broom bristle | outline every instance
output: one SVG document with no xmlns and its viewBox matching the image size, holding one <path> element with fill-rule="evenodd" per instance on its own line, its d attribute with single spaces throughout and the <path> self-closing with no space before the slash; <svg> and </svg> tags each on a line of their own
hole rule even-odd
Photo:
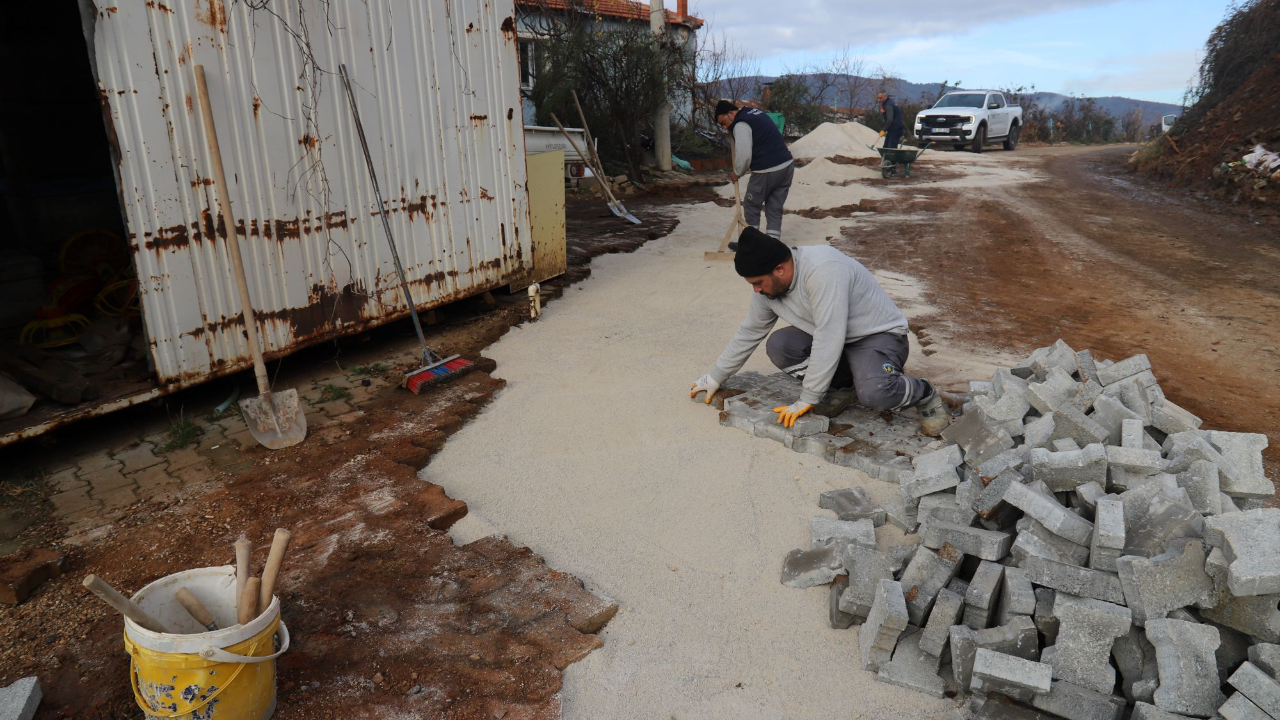
<svg viewBox="0 0 1280 720">
<path fill-rule="evenodd" d="M 406 388 L 416 394 L 420 393 L 421 389 L 428 385 L 449 380 L 470 370 L 474 364 L 466 358 L 456 358 L 447 362 L 412 372 L 406 378 Z"/>
</svg>

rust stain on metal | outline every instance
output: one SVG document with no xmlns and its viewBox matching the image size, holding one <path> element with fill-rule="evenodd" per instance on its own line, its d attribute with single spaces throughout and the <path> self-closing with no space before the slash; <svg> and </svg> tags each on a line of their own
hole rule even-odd
<svg viewBox="0 0 1280 720">
<path fill-rule="evenodd" d="M 492 201 L 496 198 L 488 192 L 486 188 L 480 187 L 480 198 L 483 200 L 488 200 Z"/>
<path fill-rule="evenodd" d="M 105 8 L 105 12 L 113 14 L 117 13 L 118 11 L 117 7 L 113 6 Z"/>
<path fill-rule="evenodd" d="M 345 211 L 337 211 L 328 213 L 324 217 L 325 227 L 329 229 L 342 228 L 344 229 L 348 227 L 349 223 L 348 217 Z"/>
<path fill-rule="evenodd" d="M 201 178 L 198 174 L 190 183 L 193 188 L 197 188 L 201 186 L 212 186 L 215 182 L 210 178 Z"/>
<path fill-rule="evenodd" d="M 189 113 L 194 112 L 193 99 L 190 94 L 185 94 L 185 104 L 187 109 Z"/>
<path fill-rule="evenodd" d="M 513 16 L 507 16 L 501 25 L 501 31 L 510 39 L 514 39 L 516 34 L 515 19 Z"/>
<path fill-rule="evenodd" d="M 167 13 L 173 13 L 173 10 L 169 7 L 161 3 L 154 0 L 147 0 L 146 5 L 147 7 L 157 9 Z"/>
<path fill-rule="evenodd" d="M 206 0 L 208 6 L 206 10 L 200 9 L 200 0 L 197 0 L 196 16 L 199 21 L 204 23 L 215 29 L 223 32 L 227 32 L 227 15 L 224 0 Z"/>
<path fill-rule="evenodd" d="M 150 238 L 145 241 L 144 246 L 147 250 L 157 251 L 174 250 L 186 247 L 190 241 L 188 230 L 185 224 L 181 224 L 170 227 L 158 229 L 153 236 L 146 234 Z"/>
<path fill-rule="evenodd" d="M 299 140 L 299 144 L 310 149 L 313 149 L 319 144 L 319 139 L 307 133 Z"/>
<path fill-rule="evenodd" d="M 274 221 L 274 236 L 277 241 L 288 239 L 301 238 L 300 224 L 300 219 L 296 218 L 292 220 L 286 220 L 278 219 Z M 267 235 L 267 237 L 272 237 L 272 235 Z"/>
<path fill-rule="evenodd" d="M 255 119 L 258 118 L 261 105 L 261 101 L 260 97 L 255 94 L 252 101 L 252 106 L 253 112 Z"/>
<path fill-rule="evenodd" d="M 508 122 L 509 121 L 513 119 L 514 108 L 508 108 L 507 115 Z"/>
<path fill-rule="evenodd" d="M 488 116 L 484 114 L 473 114 L 469 117 L 473 125 L 479 125 L 483 123 L 488 119 Z"/>
</svg>

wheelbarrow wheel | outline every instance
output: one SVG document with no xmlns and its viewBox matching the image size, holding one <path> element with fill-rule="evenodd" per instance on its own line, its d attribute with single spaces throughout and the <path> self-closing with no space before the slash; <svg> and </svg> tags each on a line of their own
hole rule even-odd
<svg viewBox="0 0 1280 720">
<path fill-rule="evenodd" d="M 888 166 L 886 167 L 882 167 L 882 179 L 889 179 L 895 174 L 896 166 Z"/>
</svg>

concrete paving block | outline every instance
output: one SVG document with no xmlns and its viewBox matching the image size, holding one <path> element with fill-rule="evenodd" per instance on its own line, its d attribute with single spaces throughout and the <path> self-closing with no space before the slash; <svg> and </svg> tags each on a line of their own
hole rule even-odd
<svg viewBox="0 0 1280 720">
<path fill-rule="evenodd" d="M 1020 430 L 1025 416 L 1031 409 L 1025 386 L 1021 387 L 1014 386 L 1007 391 L 998 399 L 993 399 L 992 395 L 977 396 L 972 400 L 978 410 L 986 415 L 988 419 L 1012 435 L 1014 434 L 1012 426 L 1015 422 Z"/>
<path fill-rule="evenodd" d="M 1161 471 L 1163 466 L 1160 452 L 1142 449 L 1133 449 L 1107 445 L 1105 457 L 1110 466 L 1121 468 L 1130 475 L 1145 476 L 1153 475 Z"/>
<path fill-rule="evenodd" d="M 904 490 L 903 492 L 890 498 L 883 506 L 885 510 L 887 523 L 897 527 L 907 534 L 914 534 L 919 525 L 917 503 L 909 502 Z"/>
<path fill-rule="evenodd" d="M 753 434 L 757 423 L 768 421 L 771 413 L 766 410 L 749 408 L 739 405 L 730 409 L 728 399 L 726 405 L 726 410 L 720 413 L 720 424 L 724 426 L 738 429 Z"/>
<path fill-rule="evenodd" d="M 1119 578 L 1115 575 L 1095 570 L 1064 564 L 1030 555 L 1022 566 L 1033 584 L 1052 588 L 1057 591 L 1117 604 L 1123 604 L 1125 599 Z"/>
<path fill-rule="evenodd" d="M 1056 426 L 1053 413 L 1047 413 L 1039 417 L 1028 421 L 1024 424 L 1023 437 L 1023 442 L 1025 446 L 1032 448 L 1045 447 L 1050 443 Z"/>
<path fill-rule="evenodd" d="M 157 457 L 154 453 L 155 446 L 148 442 L 143 442 L 132 448 L 113 456 L 113 458 L 122 464 L 121 473 L 127 474 L 145 469 L 162 462 L 163 458 Z"/>
<path fill-rule="evenodd" d="M 923 651 L 919 646 L 923 632 L 909 632 L 900 638 L 890 661 L 880 666 L 877 676 L 877 680 L 940 698 L 944 697 L 946 683 L 938 674 L 940 662 L 939 657 Z"/>
<path fill-rule="evenodd" d="M 842 568 L 842 559 L 843 543 L 836 542 L 807 550 L 794 550 L 788 553 L 784 561 L 781 573 L 781 583 L 789 587 L 805 588 L 828 584 L 837 576 Z"/>
<path fill-rule="evenodd" d="M 1077 450 L 1054 452 L 1041 448 L 1032 449 L 1030 460 L 1033 479 L 1042 481 L 1054 492 L 1073 490 L 1084 483 L 1093 482 L 1105 484 L 1107 476 L 1108 460 L 1107 450 L 1102 444 L 1094 443 Z"/>
<path fill-rule="evenodd" d="M 999 591 L 1002 584 L 1005 567 L 997 563 L 984 560 L 980 563 L 968 587 L 965 598 L 964 624 L 976 630 L 982 630 L 987 628 L 1000 599 Z"/>
<path fill-rule="evenodd" d="M 1116 684 L 1115 670 L 1108 663 L 1114 641 L 1128 634 L 1131 626 L 1131 614 L 1129 609 L 1118 605 L 1059 592 L 1055 599 L 1054 613 L 1059 620 L 1059 631 L 1052 659 L 1048 663 L 1053 667 L 1053 677 L 1108 695 Z"/>
<path fill-rule="evenodd" d="M 1045 373 L 1055 367 L 1072 374 L 1077 370 L 1076 351 L 1062 339 L 1058 339 L 1054 344 L 1046 348 L 1047 352 L 1031 359 L 1031 366 L 1033 371 Z"/>
<path fill-rule="evenodd" d="M 1220 548 L 1228 564 L 1228 586 L 1232 594 L 1241 596 L 1280 594 L 1280 509 L 1264 508 L 1206 518 L 1204 522 L 1204 538 L 1211 546 Z"/>
<path fill-rule="evenodd" d="M 890 661 L 899 637 L 908 624 L 908 616 L 902 588 L 898 582 L 891 580 L 881 580 L 876 587 L 874 600 L 868 616 L 859 631 L 859 645 L 863 670 L 877 672 L 882 665 Z"/>
<path fill-rule="evenodd" d="M 969 412 L 954 421 L 942 432 L 942 439 L 960 446 L 963 451 L 964 461 L 972 466 L 976 466 L 1015 445 L 1015 441 L 1000 425 L 992 422 L 982 412 Z"/>
<path fill-rule="evenodd" d="M 1142 627 L 1150 619 L 1166 617 L 1170 611 L 1203 602 L 1213 594 L 1214 586 L 1212 580 L 1205 570 L 1206 555 L 1200 540 L 1187 539 L 1175 544 L 1167 553 L 1150 558 L 1126 555 L 1115 561 L 1126 603 L 1132 611 L 1132 623 Z"/>
<path fill-rule="evenodd" d="M 885 523 L 885 510 L 870 500 L 865 490 L 859 486 L 845 489 L 828 491 L 821 494 L 819 498 L 819 508 L 834 511 L 840 520 L 853 521 L 864 519 L 870 519 L 875 527 L 879 527 Z"/>
<path fill-rule="evenodd" d="M 1004 502 L 1004 494 L 1013 483 L 1021 484 L 1022 476 L 1016 471 L 1008 468 L 992 479 L 983 487 L 971 506 L 977 515 L 985 519 L 993 519 L 998 516 L 1008 514 L 1011 509 L 1016 510 Z"/>
<path fill-rule="evenodd" d="M 1033 519 L 1024 517 L 1015 524 L 1017 534 L 1014 543 L 1011 547 L 1010 554 L 1019 566 L 1023 564 L 1028 556 L 1040 557 L 1066 564 L 1084 566 L 1089 558 L 1089 548 L 1077 545 L 1050 532 Z"/>
<path fill-rule="evenodd" d="M 1101 385 L 1091 380 L 1078 385 L 1074 395 L 1068 400 L 1068 404 L 1086 415 L 1093 410 L 1095 401 L 1103 395 L 1104 389 Z"/>
<path fill-rule="evenodd" d="M 1102 483 L 1096 482 L 1089 482 L 1081 485 L 1075 489 L 1076 494 L 1082 504 L 1091 512 L 1096 513 L 1096 504 L 1099 499 L 1106 497 L 1106 492 L 1104 488 L 1105 479 Z"/>
<path fill-rule="evenodd" d="M 829 626 L 834 629 L 847 629 L 858 622 L 860 618 L 852 614 L 840 610 L 839 605 L 840 599 L 849 584 L 848 575 L 839 575 L 831 584 L 829 590 Z"/>
<path fill-rule="evenodd" d="M 1171 490 L 1165 489 L 1151 497 L 1145 506 L 1130 512 L 1130 503 L 1126 493 L 1121 495 L 1125 508 L 1127 528 L 1126 537 L 1126 554 L 1150 557 L 1163 553 L 1169 542 L 1178 538 L 1200 538 L 1204 534 L 1205 520 L 1194 508 L 1185 490 L 1176 486 Z"/>
<path fill-rule="evenodd" d="M 947 585 L 957 572 L 964 555 L 953 546 L 944 545 L 937 551 L 923 547 L 918 550 L 901 575 L 901 582 L 911 623 L 918 627 L 923 626 L 938 592 Z"/>
<path fill-rule="evenodd" d="M 849 579 L 849 585 L 839 599 L 839 610 L 861 618 L 867 617 L 874 601 L 876 588 L 881 580 L 893 579 L 897 563 L 890 555 L 858 544 L 850 544 L 843 548 L 842 565 Z"/>
<path fill-rule="evenodd" d="M 1120 446 L 1124 448 L 1133 449 L 1144 449 L 1146 445 L 1143 438 L 1146 438 L 1144 424 L 1141 419 L 1122 419 L 1121 439 Z"/>
<path fill-rule="evenodd" d="M 1155 382 L 1155 377 L 1147 373 L 1140 373 L 1124 381 L 1103 387 L 1103 395 L 1119 400 L 1127 408 L 1140 416 L 1145 426 L 1151 425 L 1151 406 L 1154 401 L 1163 398 L 1163 393 Z"/>
<path fill-rule="evenodd" d="M 1238 433 L 1219 431 L 1206 431 L 1208 443 L 1219 450 L 1222 461 L 1217 463 L 1222 475 L 1221 480 L 1222 492 L 1235 497 L 1267 499 L 1275 494 L 1274 485 L 1268 480 L 1263 470 L 1262 453 L 1268 446 L 1268 439 L 1266 435 L 1255 433 Z"/>
<path fill-rule="evenodd" d="M 957 469 L 963 462 L 962 451 L 958 445 L 950 445 L 942 449 L 916 456 L 913 460 L 914 473 L 910 480 L 904 482 L 902 486 L 911 496 L 917 498 L 954 487 L 960 483 L 960 476 Z"/>
<path fill-rule="evenodd" d="M 1134 709 L 1130 716 L 1129 720 L 1183 720 L 1184 716 L 1182 716 L 1162 710 L 1153 705 L 1143 702 L 1135 703 Z"/>
<path fill-rule="evenodd" d="M 1225 720 L 1273 720 L 1273 718 L 1249 700 L 1241 692 L 1232 694 L 1223 705 L 1218 708 L 1218 715 Z"/>
<path fill-rule="evenodd" d="M 1220 682 L 1216 663 L 1215 652 L 1220 643 L 1219 631 L 1212 626 L 1167 619 L 1151 619 L 1146 623 L 1145 630 L 1148 640 L 1155 646 L 1159 673 L 1159 686 L 1154 695 L 1154 704 L 1161 709 L 1180 714 L 1201 717 L 1211 717 L 1223 700 L 1218 687 Z"/>
<path fill-rule="evenodd" d="M 1151 420 L 1150 425 L 1167 434 L 1197 429 L 1201 427 L 1203 421 L 1193 414 L 1168 400 L 1154 403 L 1151 407 Z"/>
<path fill-rule="evenodd" d="M 1116 639 L 1111 648 L 1111 655 L 1120 674 L 1121 685 L 1124 696 L 1132 702 L 1139 699 L 1135 694 L 1135 684 L 1150 680 L 1150 691 L 1154 692 L 1155 687 L 1158 683 L 1158 676 L 1154 646 L 1150 644 L 1141 628 L 1130 627 L 1125 635 Z M 1150 694 L 1144 692 L 1144 697 L 1149 702 L 1152 698 Z"/>
<path fill-rule="evenodd" d="M 998 368 L 992 376 L 993 398 L 999 399 L 1011 392 L 1024 392 L 1028 385 L 1027 379 L 1030 375 L 1019 375 L 1010 369 Z"/>
<path fill-rule="evenodd" d="M 1146 354 L 1138 354 L 1109 366 L 1097 369 L 1099 382 L 1105 386 L 1117 383 L 1152 368 Z"/>
<path fill-rule="evenodd" d="M 42 692 L 37 676 L 32 676 L 19 679 L 8 686 L 0 689 L 0 719 L 7 720 L 31 720 L 34 716 L 42 698 Z"/>
<path fill-rule="evenodd" d="M 993 392 L 993 383 L 989 381 L 969 381 L 969 393 L 971 396 L 989 394 Z"/>
<path fill-rule="evenodd" d="M 993 478 L 1008 470 L 1016 470 L 1020 468 L 1030 459 L 1030 449 L 1023 446 L 1019 446 L 1003 452 L 980 464 L 974 468 L 984 484 L 989 484 Z"/>
<path fill-rule="evenodd" d="M 1091 556 L 1096 555 L 1099 549 L 1121 550 L 1125 547 L 1126 535 L 1123 501 L 1113 496 L 1105 496 L 1098 499 L 1095 506 L 1094 523 L 1094 531 L 1091 541 Z"/>
<path fill-rule="evenodd" d="M 1059 625 L 1058 619 L 1053 614 L 1053 607 L 1056 600 L 1056 593 L 1053 589 L 1044 587 L 1035 587 L 1034 592 L 1036 600 L 1036 604 L 1032 619 L 1037 630 L 1045 636 L 1046 643 L 1050 645 L 1055 644 Z"/>
<path fill-rule="evenodd" d="M 1049 665 L 979 647 L 976 651 L 972 674 L 974 681 L 981 679 L 983 691 L 994 692 L 1019 700 L 1030 701 L 1035 695 L 1049 693 L 1052 681 L 1052 671 Z"/>
<path fill-rule="evenodd" d="M 1125 699 L 1113 695 L 1098 693 L 1062 680 L 1054 680 L 1049 693 L 1036 696 L 1032 702 L 1033 706 L 1068 720 L 1120 720 L 1126 706 Z"/>
<path fill-rule="evenodd" d="M 1042 414 L 1055 411 L 1073 397 L 1079 388 L 1079 384 L 1065 371 L 1058 367 L 1050 368 L 1045 382 L 1032 382 L 1028 384 L 1027 397 L 1032 406 Z"/>
<path fill-rule="evenodd" d="M 1057 720 L 1056 716 L 1050 715 L 1021 704 L 998 693 L 991 692 L 984 696 L 975 696 L 971 699 L 970 710 L 976 720 Z"/>
<path fill-rule="evenodd" d="M 1222 514 L 1234 512 L 1240 512 L 1241 508 L 1235 503 L 1235 499 L 1229 496 L 1224 493 L 1220 493 L 1221 510 L 1219 514 Z"/>
<path fill-rule="evenodd" d="M 1007 624 L 1016 616 L 1034 616 L 1036 608 L 1036 598 L 1033 586 L 1023 569 L 1016 567 L 1005 567 L 997 611 L 997 618 L 1000 624 Z"/>
<path fill-rule="evenodd" d="M 1068 437 L 1072 438 L 1082 447 L 1095 443 L 1102 443 L 1106 442 L 1110 434 L 1108 430 L 1093 419 L 1070 404 L 1066 404 L 1054 411 L 1054 431 L 1050 437 L 1050 441 Z"/>
<path fill-rule="evenodd" d="M 1280 643 L 1280 595 L 1264 595 L 1236 597 L 1230 594 L 1226 586 L 1226 574 L 1224 570 L 1221 578 L 1215 576 L 1214 583 L 1216 591 L 1221 591 L 1219 600 L 1210 607 L 1200 609 L 1200 614 L 1203 618 L 1246 634 L 1266 643 Z M 1212 571 L 1210 564 L 1206 562 L 1206 570 Z"/>
<path fill-rule="evenodd" d="M 1280 677 L 1280 644 L 1270 643 L 1258 643 L 1249 647 L 1247 653 L 1248 660 L 1268 674 L 1274 679 Z"/>
<path fill-rule="evenodd" d="M 1073 513 L 1058 503 L 1053 497 L 1038 493 L 1025 485 L 1014 484 L 1009 487 L 1004 496 L 1005 502 L 1020 509 L 1029 517 L 1033 518 L 1050 531 L 1078 545 L 1086 545 L 1090 542 L 1093 530 L 1093 524 Z"/>
<path fill-rule="evenodd" d="M 1204 515 L 1216 515 L 1222 512 L 1219 472 L 1217 466 L 1206 460 L 1195 460 L 1186 471 L 1177 474 L 1176 479 L 1178 486 L 1186 490 L 1188 496 L 1197 511 Z"/>
<path fill-rule="evenodd" d="M 1053 440 L 1051 444 L 1051 451 L 1055 453 L 1078 451 L 1081 449 L 1077 442 L 1072 438 L 1060 438 L 1062 439 Z"/>
<path fill-rule="evenodd" d="M 1040 661 L 1039 638 L 1035 624 L 1029 617 L 1017 616 L 1009 623 L 999 627 L 976 631 L 964 625 L 952 625 L 949 637 L 953 678 L 962 689 L 968 690 L 971 686 L 972 670 L 977 650 L 982 648 L 1032 661 Z"/>
<path fill-rule="evenodd" d="M 874 526 L 870 519 L 865 519 L 854 521 L 845 521 L 825 516 L 813 516 L 811 523 L 811 548 L 818 548 L 833 541 L 853 542 L 869 547 L 874 548 L 876 544 Z"/>
<path fill-rule="evenodd" d="M 834 460 L 836 451 L 854 442 L 853 439 L 834 436 L 825 433 L 796 437 L 792 443 L 791 449 L 798 452 L 814 455 L 830 462 Z"/>
<path fill-rule="evenodd" d="M 1081 350 L 1076 353 L 1076 360 L 1077 374 L 1082 381 L 1098 381 L 1097 368 L 1096 362 L 1090 350 Z"/>
<path fill-rule="evenodd" d="M 969 506 L 960 504 L 956 493 L 946 492 L 941 492 L 924 496 L 920 499 L 917 516 L 922 526 L 931 522 L 946 523 L 968 526 L 976 516 L 975 511 Z"/>
<path fill-rule="evenodd" d="M 1246 661 L 1228 678 L 1228 683 L 1263 711 L 1272 717 L 1280 717 L 1280 686 L 1274 678 L 1250 662 Z"/>
<path fill-rule="evenodd" d="M 948 545 L 952 546 L 965 554 L 992 561 L 999 560 L 1006 556 L 1013 541 L 1012 534 L 935 521 L 922 523 L 921 534 L 925 547 L 936 550 Z"/>
<path fill-rule="evenodd" d="M 937 595 L 928 619 L 922 631 L 918 649 L 935 657 L 941 657 L 948 644 L 951 626 L 958 624 L 963 614 L 965 603 L 964 596 L 948 589 L 944 588 Z"/>
<path fill-rule="evenodd" d="M 1119 399 L 1104 394 L 1095 399 L 1093 406 L 1093 414 L 1089 416 L 1093 421 L 1106 430 L 1106 437 L 1099 441 L 1107 445 L 1120 445 L 1122 438 L 1123 419 L 1142 420 L 1142 416 L 1125 406 Z"/>
</svg>

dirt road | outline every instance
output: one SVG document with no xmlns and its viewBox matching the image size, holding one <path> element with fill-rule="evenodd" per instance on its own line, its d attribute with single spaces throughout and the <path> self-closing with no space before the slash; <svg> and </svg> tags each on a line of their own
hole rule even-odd
<svg viewBox="0 0 1280 720">
<path fill-rule="evenodd" d="M 929 302 L 939 311 L 915 320 L 935 331 L 929 337 L 937 344 L 982 351 L 993 348 L 1021 354 L 1059 339 L 1116 360 L 1145 351 L 1169 397 L 1206 420 L 1206 427 L 1268 434 L 1267 471 L 1274 478 L 1280 465 L 1280 228 L 1259 224 L 1243 213 L 1151 187 L 1123 172 L 1131 146 L 1104 148 L 1024 148 L 1012 153 L 934 153 L 916 171 L 913 185 L 898 187 L 900 201 L 890 213 L 845 227 L 836 245 L 876 267 L 910 274 L 926 282 Z M 929 182 L 931 169 L 966 169 L 966 178 Z M 974 171 L 993 180 L 974 183 Z"/>
</svg>

